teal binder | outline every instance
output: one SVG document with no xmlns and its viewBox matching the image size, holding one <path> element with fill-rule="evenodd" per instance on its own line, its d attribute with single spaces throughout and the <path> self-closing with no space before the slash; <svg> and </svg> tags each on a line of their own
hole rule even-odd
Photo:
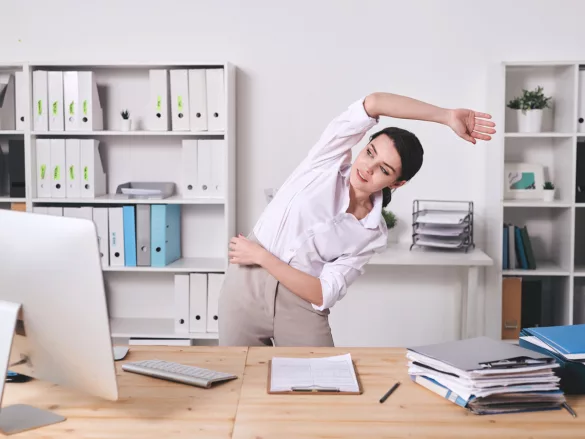
<svg viewBox="0 0 585 439">
<path fill-rule="evenodd" d="M 522 329 L 520 333 L 519 345 L 523 347 L 549 356 L 553 358 L 559 363 L 560 367 L 555 370 L 555 372 L 560 378 L 560 387 L 564 392 L 566 394 L 585 394 L 585 366 L 582 362 L 569 360 L 559 354 L 553 352 L 522 339 L 522 337 L 533 336 L 527 329 Z"/>
<path fill-rule="evenodd" d="M 181 257 L 181 206 L 176 205 L 151 205 L 151 267 L 164 267 L 177 260 Z"/>
</svg>

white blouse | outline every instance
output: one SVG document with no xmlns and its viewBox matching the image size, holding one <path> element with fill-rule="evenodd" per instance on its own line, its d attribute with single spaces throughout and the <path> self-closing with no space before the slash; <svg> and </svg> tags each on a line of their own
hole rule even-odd
<svg viewBox="0 0 585 439">
<path fill-rule="evenodd" d="M 347 293 L 347 289 L 363 271 L 363 267 L 375 253 L 384 250 L 387 244 L 387 227 L 381 214 L 382 204 L 382 191 L 373 196 L 373 210 L 361 220 L 346 212 L 349 205 L 350 172 L 352 156 L 351 150 L 378 121 L 367 114 L 364 108 L 364 99 L 360 99 L 351 105 L 329 124 L 316 144 L 312 147 L 307 156 L 283 184 L 263 212 L 253 230 L 254 234 L 262 246 L 283 261 L 295 268 L 319 278 L 322 286 L 323 304 L 319 307 L 313 304 L 314 309 L 322 311 L 331 307 Z"/>
</svg>

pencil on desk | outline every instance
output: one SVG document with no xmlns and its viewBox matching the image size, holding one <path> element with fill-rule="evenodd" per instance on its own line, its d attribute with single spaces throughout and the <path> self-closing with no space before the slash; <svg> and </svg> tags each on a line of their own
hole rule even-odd
<svg viewBox="0 0 585 439">
<path fill-rule="evenodd" d="M 380 400 L 379 402 L 381 403 L 385 402 L 385 401 L 394 391 L 400 384 L 400 382 L 397 382 L 392 386 Z"/>
</svg>

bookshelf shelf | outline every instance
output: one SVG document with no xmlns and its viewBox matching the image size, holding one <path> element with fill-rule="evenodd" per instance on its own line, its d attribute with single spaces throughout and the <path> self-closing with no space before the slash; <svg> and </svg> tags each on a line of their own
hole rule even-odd
<svg viewBox="0 0 585 439">
<path fill-rule="evenodd" d="M 81 137 L 124 136 L 137 137 L 144 136 L 167 137 L 165 136 L 176 137 L 221 137 L 225 135 L 225 131 L 147 131 L 143 130 L 131 131 L 111 131 L 62 131 L 44 132 L 34 131 L 31 135 L 38 137 Z"/>
<path fill-rule="evenodd" d="M 218 333 L 208 332 L 210 333 L 176 333 L 174 327 L 174 320 L 169 318 L 114 318 L 110 320 L 110 325 L 112 337 L 121 338 L 127 338 L 134 337 L 138 338 L 181 339 L 205 339 L 212 340 L 218 338 Z"/>
<path fill-rule="evenodd" d="M 503 270 L 502 275 L 507 276 L 570 276 L 570 270 L 565 269 L 553 262 L 546 261 L 544 262 L 540 261 L 536 261 L 537 269 L 517 269 Z"/>
<path fill-rule="evenodd" d="M 180 338 L 210 340 L 217 339 L 217 333 L 196 332 L 188 334 L 175 334 L 176 279 L 207 274 L 209 279 L 213 276 L 216 287 L 229 264 L 227 255 L 229 239 L 236 234 L 236 67 L 228 62 L 194 62 L 175 63 L 42 63 L 22 63 L 3 65 L 3 70 L 10 73 L 23 72 L 25 86 L 24 99 L 18 101 L 23 109 L 14 130 L 0 130 L 0 141 L 24 140 L 25 156 L 25 198 L 0 197 L 0 209 L 15 208 L 9 203 L 24 203 L 29 213 L 63 216 L 89 215 L 88 219 L 105 218 L 107 228 L 111 220 L 108 209 L 136 206 L 153 205 L 180 205 L 181 258 L 163 267 L 141 266 L 112 266 L 106 261 L 102 267 L 112 335 L 118 338 Z M 37 181 L 40 170 L 37 166 L 39 146 L 49 144 L 52 158 L 53 139 L 63 139 L 64 145 L 73 145 L 76 139 L 95 139 L 99 145 L 98 158 L 92 163 L 101 163 L 106 177 L 106 195 L 89 198 L 50 198 Z M 32 104 L 35 94 L 34 79 L 47 78 L 47 102 L 50 72 L 91 71 L 91 88 L 96 87 L 100 106 L 90 92 L 91 122 L 99 114 L 103 114 L 103 124 L 88 125 L 84 131 L 51 129 L 50 115 L 45 116 L 46 127 L 39 123 L 37 109 Z M 185 124 L 184 112 L 173 121 L 171 79 L 171 70 L 189 70 L 188 84 L 192 75 L 198 87 L 213 83 L 214 101 L 197 102 L 209 116 L 206 124 L 202 125 L 201 112 L 195 112 L 198 124 Z M 173 196 L 163 199 L 127 199 L 115 194 L 119 185 L 128 182 L 174 182 L 176 191 Z M 152 91 L 154 86 L 158 91 L 167 88 L 167 131 L 161 129 L 160 96 Z M 132 130 L 124 132 L 120 112 L 124 109 L 128 110 L 132 120 Z M 208 308 L 216 309 L 215 297 L 208 290 Z M 198 190 L 211 196 L 193 198 L 186 195 Z M 209 162 L 209 167 L 198 163 L 200 150 Z M 78 73 L 74 88 L 80 100 L 81 88 Z M 157 77 L 151 70 L 167 70 L 166 75 Z M 71 168 L 64 162 L 62 175 L 69 175 Z M 184 165 L 186 154 L 190 154 L 190 169 Z M 195 95 L 186 94 L 183 98 L 196 100 Z M 67 129 L 68 118 L 63 118 L 63 129 Z M 210 184 L 197 177 L 205 174 Z M 204 144 L 206 149 L 188 150 Z M 179 80 L 184 90 L 185 84 L 183 75 Z M 63 100 L 65 100 L 65 79 L 63 79 Z M 207 87 L 205 91 L 206 98 L 212 95 Z M 60 76 L 53 73 L 53 81 Z M 222 150 L 214 149 L 219 144 Z"/>
<path fill-rule="evenodd" d="M 572 133 L 547 132 L 534 133 L 512 132 L 508 132 L 503 135 L 507 138 L 571 138 L 576 134 Z"/>
<path fill-rule="evenodd" d="M 504 207 L 527 208 L 570 208 L 573 204 L 569 202 L 557 201 L 551 201 L 553 202 L 534 200 L 536 201 L 520 200 L 506 200 L 502 203 Z M 585 202 L 583 205 L 585 206 Z"/>
<path fill-rule="evenodd" d="M 105 195 L 94 198 L 36 198 L 32 199 L 32 203 L 36 204 L 51 205 L 73 204 L 78 205 L 85 205 L 118 204 L 128 205 L 137 204 L 178 204 L 187 205 L 210 204 L 225 204 L 226 200 L 223 198 L 186 198 L 176 195 L 163 199 L 128 199 L 113 195 Z"/>
</svg>

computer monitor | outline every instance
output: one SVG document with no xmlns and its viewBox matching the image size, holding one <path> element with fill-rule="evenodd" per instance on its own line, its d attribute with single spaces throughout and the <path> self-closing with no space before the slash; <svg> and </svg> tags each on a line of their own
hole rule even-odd
<svg viewBox="0 0 585 439">
<path fill-rule="evenodd" d="M 0 430 L 6 435 L 66 420 L 56 414 L 25 405 L 18 405 L 2 408 L 2 397 L 8 368 L 32 377 L 75 389 L 109 400 L 118 400 L 118 391 L 112 343 L 96 228 L 90 220 L 12 211 L 0 209 Z M 15 368 L 14 363 L 25 363 Z"/>
</svg>

